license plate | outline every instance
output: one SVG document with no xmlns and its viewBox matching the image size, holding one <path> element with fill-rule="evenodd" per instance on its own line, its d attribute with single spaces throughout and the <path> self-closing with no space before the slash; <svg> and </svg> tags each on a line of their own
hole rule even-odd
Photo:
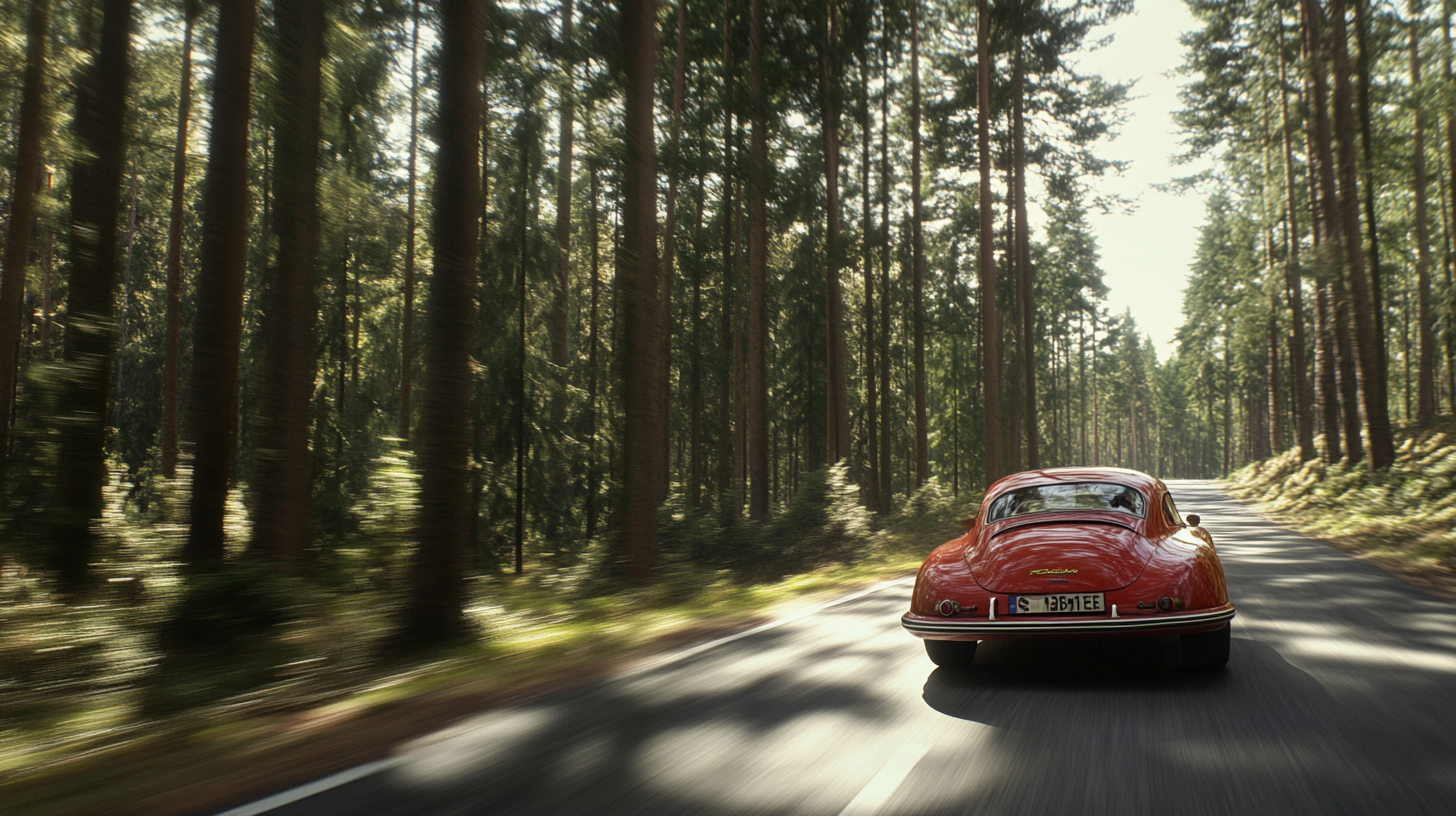
<svg viewBox="0 0 1456 816">
<path fill-rule="evenodd" d="M 1103 593 L 1068 593 L 1045 595 L 1011 595 L 1008 600 L 1008 613 L 1013 614 L 1072 614 L 1097 613 L 1105 611 Z"/>
</svg>

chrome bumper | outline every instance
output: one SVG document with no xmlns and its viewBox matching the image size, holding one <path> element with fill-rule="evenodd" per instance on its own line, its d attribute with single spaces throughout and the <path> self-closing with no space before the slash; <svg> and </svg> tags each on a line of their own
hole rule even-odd
<svg viewBox="0 0 1456 816">
<path fill-rule="evenodd" d="M 902 616 L 902 624 L 906 630 L 922 638 L 981 636 L 1053 635 L 1122 634 L 1153 633 L 1190 627 L 1206 627 L 1230 621 L 1235 615 L 1233 605 L 1213 610 L 1183 614 L 1067 619 L 1022 619 L 1003 617 L 995 620 L 983 619 L 934 619 L 908 614 Z"/>
</svg>

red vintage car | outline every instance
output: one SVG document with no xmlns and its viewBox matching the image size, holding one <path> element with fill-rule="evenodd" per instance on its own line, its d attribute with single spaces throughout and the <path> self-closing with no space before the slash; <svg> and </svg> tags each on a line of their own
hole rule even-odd
<svg viewBox="0 0 1456 816">
<path fill-rule="evenodd" d="M 966 534 L 934 549 L 919 570 L 909 612 L 902 617 L 903 627 L 924 640 L 929 657 L 938 666 L 963 669 L 972 663 L 979 640 L 1179 634 L 1185 666 L 1216 669 L 1227 665 L 1234 605 L 1228 600 L 1223 569 L 1210 535 L 1199 526 L 1199 516 L 1181 517 L 1163 481 L 1138 471 L 1110 468 L 1062 468 L 1023 472 L 1000 479 L 988 489 L 977 516 L 962 522 Z"/>
</svg>

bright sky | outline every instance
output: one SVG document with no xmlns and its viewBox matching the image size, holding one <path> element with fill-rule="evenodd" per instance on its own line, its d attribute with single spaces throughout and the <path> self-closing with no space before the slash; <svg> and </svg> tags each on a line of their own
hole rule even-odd
<svg viewBox="0 0 1456 816">
<path fill-rule="evenodd" d="M 1181 78 L 1171 74 L 1183 59 L 1179 35 L 1196 27 L 1182 0 L 1137 0 L 1137 10 L 1098 32 L 1114 34 L 1115 40 L 1104 49 L 1083 56 L 1078 63 L 1083 71 L 1101 74 L 1110 81 L 1136 81 L 1128 108 L 1130 117 L 1117 138 L 1099 149 L 1100 156 L 1133 162 L 1121 178 L 1104 180 L 1100 188 L 1137 201 L 1134 213 L 1090 216 L 1101 252 L 1101 265 L 1109 288 L 1108 307 L 1114 314 L 1130 308 L 1142 332 L 1151 337 L 1163 361 L 1175 350 L 1175 331 L 1182 322 L 1183 289 L 1204 214 L 1204 197 L 1196 192 L 1177 195 L 1156 191 L 1152 185 L 1190 174 L 1200 167 L 1175 166 L 1169 158 L 1180 151 L 1177 127 L 1170 114 L 1181 106 L 1177 94 Z"/>
</svg>

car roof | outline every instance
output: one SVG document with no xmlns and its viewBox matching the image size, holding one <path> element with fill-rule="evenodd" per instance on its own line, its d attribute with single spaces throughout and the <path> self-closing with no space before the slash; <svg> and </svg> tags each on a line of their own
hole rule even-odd
<svg viewBox="0 0 1456 816">
<path fill-rule="evenodd" d="M 1105 467 L 1067 467 L 1025 471 L 1004 477 L 989 487 L 985 497 L 989 499 L 1014 489 L 1043 484 L 1082 482 L 1106 482 L 1132 487 L 1151 497 L 1162 484 L 1161 480 L 1142 472 L 1129 469 Z"/>
</svg>

